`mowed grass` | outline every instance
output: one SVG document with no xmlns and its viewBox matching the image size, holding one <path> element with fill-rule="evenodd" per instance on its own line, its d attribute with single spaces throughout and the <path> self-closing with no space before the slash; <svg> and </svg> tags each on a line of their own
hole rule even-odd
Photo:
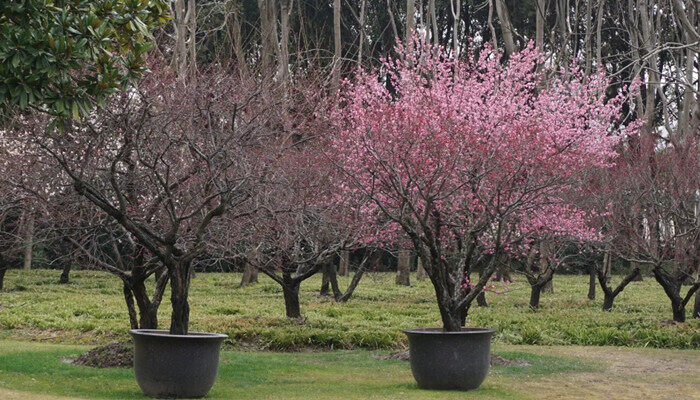
<svg viewBox="0 0 700 400">
<path fill-rule="evenodd" d="M 412 287 L 397 286 L 391 273 L 366 274 L 351 301 L 342 305 L 319 295 L 320 275 L 302 283 L 301 304 L 304 322 L 285 319 L 281 289 L 276 283 L 261 275 L 259 284 L 239 289 L 240 274 L 222 273 L 198 273 L 193 281 L 190 294 L 191 312 L 191 330 L 224 332 L 232 336 L 228 346 L 251 346 L 273 350 L 316 349 L 378 349 L 401 348 L 407 344 L 402 329 L 441 325 L 430 281 L 418 281 L 412 276 Z M 633 283 L 617 298 L 613 312 L 601 312 L 602 295 L 592 302 L 586 299 L 588 276 L 559 275 L 554 278 L 555 294 L 543 294 L 539 311 L 533 311 L 528 308 L 529 286 L 521 279 L 512 284 L 509 292 L 502 294 L 488 293 L 489 308 L 471 307 L 468 324 L 474 326 L 488 326 L 497 330 L 495 342 L 506 344 L 566 345 L 600 345 L 692 349 L 700 348 L 700 321 L 691 319 L 685 324 L 669 324 L 670 304 L 659 285 L 651 278 Z M 45 270 L 22 271 L 9 270 L 6 279 L 5 290 L 0 293 L 0 338 L 92 344 L 127 338 L 128 322 L 120 281 L 107 273 L 95 271 L 74 271 L 68 285 L 58 285 L 59 271 Z M 169 326 L 169 303 L 167 293 L 159 312 L 160 326 Z M 341 277 L 341 286 L 345 288 L 350 278 Z"/>
<path fill-rule="evenodd" d="M 700 383 L 697 379 L 697 371 L 700 366 L 700 351 L 632 348 L 563 346 L 551 347 L 495 344 L 495 349 L 499 355 L 512 359 L 525 359 L 531 366 L 493 366 L 484 384 L 478 390 L 467 392 L 419 390 L 414 382 L 408 362 L 378 359 L 376 355 L 385 355 L 389 350 L 338 350 L 330 352 L 277 353 L 225 350 L 222 354 L 217 382 L 207 398 L 214 399 L 532 399 L 587 399 L 699 399 Z M 98 369 L 77 366 L 61 361 L 87 350 L 88 346 L 0 340 L 0 398 L 11 400 L 48 400 L 84 398 L 95 399 L 143 399 L 130 368 Z"/>
<path fill-rule="evenodd" d="M 409 364 L 403 361 L 381 360 L 366 350 L 307 353 L 286 353 L 223 351 L 217 384 L 208 397 L 214 399 L 265 399 L 282 398 L 286 399 L 333 398 L 406 399 L 459 398 L 459 392 L 419 391 L 411 376 Z M 61 361 L 87 350 L 85 346 L 5 341 L 0 341 L 0 387 L 25 392 L 63 396 L 114 399 L 143 398 L 130 368 L 97 369 L 72 365 Z M 470 393 L 470 398 L 487 399 L 520 399 L 523 392 L 509 388 L 511 380 L 536 377 L 556 373 L 597 371 L 602 368 L 595 362 L 523 352 L 503 351 L 502 356 L 527 360 L 532 365 L 525 367 L 511 366 L 507 367 L 497 366 L 491 369 L 488 382 L 480 389 Z"/>
</svg>

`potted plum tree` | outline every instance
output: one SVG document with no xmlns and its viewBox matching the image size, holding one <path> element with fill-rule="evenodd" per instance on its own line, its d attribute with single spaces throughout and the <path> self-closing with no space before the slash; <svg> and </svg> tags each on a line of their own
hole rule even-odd
<svg viewBox="0 0 700 400">
<path fill-rule="evenodd" d="M 259 112 L 258 92 L 255 81 L 246 82 L 232 74 L 214 69 L 187 83 L 176 78 L 173 72 L 154 64 L 137 88 L 118 94 L 103 108 L 94 112 L 91 118 L 68 127 L 61 133 L 47 134 L 38 129 L 34 137 L 44 151 L 52 156 L 70 178 L 77 192 L 121 226 L 167 274 L 172 308 L 169 331 L 149 329 L 131 329 L 135 344 L 134 368 L 137 380 L 145 394 L 157 397 L 203 397 L 212 386 L 216 377 L 220 347 L 227 335 L 189 331 L 190 309 L 188 298 L 194 260 L 201 255 L 213 227 L 223 214 L 234 220 L 252 195 L 264 161 L 259 155 L 268 131 L 264 120 L 275 114 Z"/>
<path fill-rule="evenodd" d="M 337 190 L 352 195 L 364 195 L 369 201 L 365 209 L 368 219 L 377 214 L 393 223 L 391 228 L 408 237 L 435 290 L 442 327 L 407 329 L 413 375 L 422 389 L 476 389 L 484 380 L 489 367 L 490 340 L 495 330 L 482 327 L 465 327 L 467 312 L 492 275 L 503 256 L 528 250 L 528 240 L 542 232 L 586 238 L 596 234 L 585 225 L 583 213 L 568 201 L 567 193 L 582 186 L 583 171 L 591 167 L 608 165 L 615 155 L 613 148 L 623 135 L 612 127 L 626 93 L 605 98 L 606 78 L 598 73 L 583 81 L 574 67 L 567 76 L 558 75 L 545 64 L 541 53 L 531 45 L 510 57 L 507 66 L 500 63 L 503 55 L 487 46 L 469 49 L 464 59 L 452 60 L 444 49 L 416 42 L 413 46 L 397 49 L 398 57 L 383 61 L 383 80 L 373 72 L 361 72 L 345 85 L 339 100 L 329 111 L 330 136 L 327 155 L 341 172 Z M 476 265 L 483 266 L 477 281 L 472 282 L 471 277 Z"/>
</svg>

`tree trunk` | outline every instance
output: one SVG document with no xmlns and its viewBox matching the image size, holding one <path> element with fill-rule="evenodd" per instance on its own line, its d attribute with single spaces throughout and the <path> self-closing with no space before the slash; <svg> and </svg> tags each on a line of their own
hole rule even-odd
<svg viewBox="0 0 700 400">
<path fill-rule="evenodd" d="M 641 273 L 637 273 L 639 274 L 636 274 L 633 280 L 633 281 L 637 282 L 638 281 L 643 281 L 643 274 Z M 631 265 L 632 268 L 640 268 L 640 264 L 636 262 L 632 262 Z"/>
<path fill-rule="evenodd" d="M 257 268 L 251 265 L 246 263 L 242 277 L 239 287 L 243 287 L 247 286 L 251 284 L 258 283 L 258 272 Z"/>
<path fill-rule="evenodd" d="M 542 293 L 546 293 L 553 294 L 554 292 L 553 283 L 553 279 L 549 279 L 542 289 Z"/>
<path fill-rule="evenodd" d="M 34 238 L 34 214 L 29 211 L 25 221 L 24 232 L 24 249 L 23 270 L 31 270 L 32 261 Z"/>
<path fill-rule="evenodd" d="M 465 323 L 466 317 L 466 312 L 460 312 L 460 310 L 453 309 L 448 305 L 444 304 L 438 300 L 438 304 L 440 312 L 444 330 L 448 332 L 460 332 Z"/>
<path fill-rule="evenodd" d="M 588 294 L 587 296 L 589 300 L 593 300 L 595 299 L 596 291 L 596 277 L 595 266 L 591 266 L 590 268 L 589 266 L 589 287 Z"/>
<path fill-rule="evenodd" d="M 427 275 L 422 262 L 420 258 L 418 258 L 417 261 L 417 268 L 416 279 L 420 281 L 425 279 Z"/>
<path fill-rule="evenodd" d="M 700 318 L 700 290 L 698 290 L 695 295 L 695 298 L 693 312 L 693 318 Z M 2 276 L 0 276 L 0 289 L 2 289 Z M 0 274 L 5 272 L 0 271 Z"/>
<path fill-rule="evenodd" d="M 348 276 L 349 274 L 349 264 L 350 252 L 346 250 L 344 250 L 340 252 L 340 258 L 338 270 L 337 274 L 341 276 Z"/>
<path fill-rule="evenodd" d="M 70 263 L 72 262 L 66 262 L 62 268 L 62 272 L 59 279 L 59 284 L 68 284 L 69 282 L 69 276 L 72 264 Z"/>
<path fill-rule="evenodd" d="M 538 284 L 532 284 L 531 287 L 530 303 L 529 304 L 530 308 L 534 310 L 538 308 L 539 307 L 540 299 L 540 295 L 542 291 L 542 286 Z"/>
<path fill-rule="evenodd" d="M 678 299 L 672 300 L 672 306 L 673 320 L 676 322 L 685 322 L 686 320 L 686 316 L 685 307 L 682 301 L 679 297 Z"/>
<path fill-rule="evenodd" d="M 337 298 L 337 302 L 347 302 L 351 297 L 359 283 L 365 271 L 364 267 L 357 270 L 344 294 Z"/>
<path fill-rule="evenodd" d="M 148 296 L 145 284 L 144 279 L 140 278 L 134 278 L 132 281 L 132 290 L 139 312 L 139 327 L 142 329 L 157 329 L 158 325 L 157 316 L 157 308 L 152 307 L 152 303 Z"/>
<path fill-rule="evenodd" d="M 188 333 L 189 319 L 189 309 L 188 296 L 190 280 L 190 267 L 189 263 L 176 262 L 169 266 L 168 271 L 170 278 L 172 311 L 171 316 L 170 334 L 181 335 L 185 335 Z"/>
<path fill-rule="evenodd" d="M 0 265 L 0 291 L 3 290 L 4 284 L 4 279 L 7 268 L 5 265 Z M 0 264 L 2 264 L 2 260 L 0 257 Z"/>
<path fill-rule="evenodd" d="M 481 307 L 488 307 L 488 304 L 485 295 L 485 294 L 483 291 L 479 293 L 476 298 L 477 302 L 477 305 Z"/>
<path fill-rule="evenodd" d="M 139 325 L 135 308 L 134 304 L 133 293 L 129 286 L 129 282 L 125 281 L 123 283 L 123 293 L 128 312 L 130 323 L 131 329 L 139 329 Z"/>
<path fill-rule="evenodd" d="M 333 18 L 334 46 L 333 63 L 331 72 L 332 82 L 332 89 L 334 93 L 338 91 L 340 87 L 341 59 L 342 54 L 341 53 L 342 49 L 341 44 L 341 0 L 333 0 Z"/>
<path fill-rule="evenodd" d="M 500 22 L 502 36 L 504 40 L 505 46 L 505 53 L 506 57 L 508 57 L 515 52 L 515 46 L 513 34 L 513 26 L 511 22 L 509 12 L 504 0 L 495 0 L 496 11 Z"/>
<path fill-rule="evenodd" d="M 604 299 L 602 309 L 604 311 L 611 311 L 613 306 L 613 304 L 615 297 L 612 292 L 604 291 Z"/>
<path fill-rule="evenodd" d="M 286 316 L 289 318 L 294 318 L 296 319 L 301 318 L 299 296 L 299 290 L 300 282 L 293 279 L 290 274 L 285 272 L 283 275 L 283 286 L 282 284 L 285 306 Z"/>
<path fill-rule="evenodd" d="M 330 269 L 334 267 L 329 263 L 326 263 L 323 268 L 322 277 L 322 282 L 320 292 L 320 296 L 330 296 L 330 291 L 331 273 Z"/>
<path fill-rule="evenodd" d="M 399 250 L 398 255 L 397 269 L 397 273 L 395 283 L 398 285 L 410 286 L 410 251 L 406 250 Z"/>
<path fill-rule="evenodd" d="M 415 28 L 415 0 L 406 0 L 406 28 L 405 32 L 404 45 L 411 46 L 412 35 L 413 35 Z"/>
</svg>

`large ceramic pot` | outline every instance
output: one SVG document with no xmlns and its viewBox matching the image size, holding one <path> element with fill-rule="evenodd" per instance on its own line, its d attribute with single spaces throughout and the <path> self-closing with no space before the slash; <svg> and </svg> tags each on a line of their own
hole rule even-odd
<svg viewBox="0 0 700 400">
<path fill-rule="evenodd" d="M 440 328 L 419 328 L 404 331 L 408 337 L 409 345 L 410 362 L 413 375 L 420 388 L 427 389 L 450 390 L 469 390 L 478 388 L 484 380 L 488 372 L 490 363 L 490 346 L 491 338 L 495 331 L 488 328 L 464 328 L 458 332 L 447 332 Z"/>
<path fill-rule="evenodd" d="M 164 330 L 136 329 L 129 331 L 134 340 L 134 370 L 137 381 L 144 394 L 158 398 L 197 398 L 204 397 L 212 387 L 216 379 L 218 368 L 221 345 L 228 335 L 212 333 L 191 332 L 186 335 L 172 335 Z"/>
</svg>

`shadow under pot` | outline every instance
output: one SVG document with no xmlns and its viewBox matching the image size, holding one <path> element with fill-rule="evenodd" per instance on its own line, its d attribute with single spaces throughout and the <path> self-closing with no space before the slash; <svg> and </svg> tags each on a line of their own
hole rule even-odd
<svg viewBox="0 0 700 400">
<path fill-rule="evenodd" d="M 135 329 L 130 331 L 134 341 L 134 371 L 138 384 L 144 393 L 148 396 L 159 398 L 200 398 L 206 396 L 216 380 L 218 369 L 220 351 L 222 343 L 228 336 L 223 334 L 195 332 L 191 332 L 186 335 L 171 335 L 165 330 Z"/>
<path fill-rule="evenodd" d="M 482 384 L 486 377 L 490 366 L 490 343 L 495 330 L 488 328 L 464 328 L 460 331 L 451 332 L 445 331 L 441 328 L 418 328 L 403 331 L 408 336 L 411 371 L 419 387 L 423 389 L 448 390 L 469 390 L 476 389 Z"/>
</svg>

